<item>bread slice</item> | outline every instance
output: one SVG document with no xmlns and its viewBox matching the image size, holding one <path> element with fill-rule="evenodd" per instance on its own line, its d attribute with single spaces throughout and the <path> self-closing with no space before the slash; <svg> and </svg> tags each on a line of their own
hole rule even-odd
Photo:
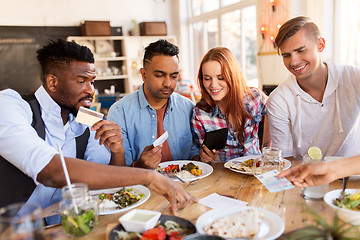
<svg viewBox="0 0 360 240">
<path fill-rule="evenodd" d="M 254 238 L 258 232 L 263 218 L 263 212 L 255 209 L 249 209 L 227 216 L 221 218 L 216 220 L 210 224 L 204 227 L 204 231 L 209 235 L 215 235 L 220 236 L 224 238 Z"/>
</svg>

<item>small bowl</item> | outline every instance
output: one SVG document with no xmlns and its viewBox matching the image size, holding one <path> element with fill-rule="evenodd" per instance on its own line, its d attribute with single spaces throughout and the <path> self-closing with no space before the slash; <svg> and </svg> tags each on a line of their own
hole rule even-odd
<svg viewBox="0 0 360 240">
<path fill-rule="evenodd" d="M 324 199 L 324 200 L 329 206 L 333 208 L 338 212 L 338 216 L 342 221 L 355 225 L 360 225 L 360 211 L 352 210 L 338 207 L 334 204 L 334 200 L 339 197 L 342 190 L 341 189 L 337 189 L 329 192 L 325 194 Z M 355 193 L 358 190 L 354 189 L 346 189 L 345 192 L 351 194 Z"/>
<path fill-rule="evenodd" d="M 137 232 L 142 233 L 149 229 L 153 228 L 155 226 L 159 219 L 162 213 L 155 211 L 140 209 L 134 209 L 119 218 L 119 221 L 124 228 L 127 232 Z"/>
</svg>

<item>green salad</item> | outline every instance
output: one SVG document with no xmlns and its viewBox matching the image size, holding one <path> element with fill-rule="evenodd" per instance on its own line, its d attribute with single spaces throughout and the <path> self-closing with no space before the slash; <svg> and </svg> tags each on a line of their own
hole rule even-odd
<svg viewBox="0 0 360 240">
<path fill-rule="evenodd" d="M 347 209 L 360 211 L 360 192 L 357 192 L 353 194 L 345 194 L 345 196 L 342 200 L 336 199 L 335 203 L 338 207 Z"/>
<path fill-rule="evenodd" d="M 119 208 L 121 209 L 131 205 L 137 202 L 142 198 L 146 196 L 145 195 L 144 193 L 137 195 L 132 192 L 132 188 L 121 188 L 120 190 L 112 194 L 108 194 L 104 193 L 99 194 L 99 199 L 103 201 L 106 200 L 112 201 L 117 204 L 117 208 Z"/>
</svg>

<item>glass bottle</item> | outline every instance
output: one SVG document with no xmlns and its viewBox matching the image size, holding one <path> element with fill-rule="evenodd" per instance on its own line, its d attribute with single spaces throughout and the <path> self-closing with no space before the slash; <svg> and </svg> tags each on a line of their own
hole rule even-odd
<svg viewBox="0 0 360 240">
<path fill-rule="evenodd" d="M 97 223 L 98 209 L 97 201 L 93 199 L 89 196 L 88 189 L 88 185 L 81 183 L 74 183 L 76 184 L 71 184 L 72 188 L 71 192 L 68 186 L 62 187 L 62 200 L 60 203 L 60 208 L 61 218 L 63 229 L 66 234 L 71 237 L 78 237 L 83 236 L 91 232 L 91 231 Z"/>
</svg>

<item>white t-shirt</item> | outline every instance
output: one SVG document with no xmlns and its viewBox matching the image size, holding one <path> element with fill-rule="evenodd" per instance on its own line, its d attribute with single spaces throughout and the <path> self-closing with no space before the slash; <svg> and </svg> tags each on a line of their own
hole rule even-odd
<svg viewBox="0 0 360 240">
<path fill-rule="evenodd" d="M 326 62 L 328 69 L 328 80 L 322 102 L 319 102 L 300 88 L 294 76 L 279 85 L 269 97 L 267 104 L 270 133 L 272 141 L 272 146 L 281 149 L 284 157 L 293 156 L 297 159 L 301 159 L 306 153 L 308 148 L 312 146 L 318 146 L 326 156 L 351 156 L 360 154 L 360 68 L 347 65 L 337 65 Z"/>
</svg>

